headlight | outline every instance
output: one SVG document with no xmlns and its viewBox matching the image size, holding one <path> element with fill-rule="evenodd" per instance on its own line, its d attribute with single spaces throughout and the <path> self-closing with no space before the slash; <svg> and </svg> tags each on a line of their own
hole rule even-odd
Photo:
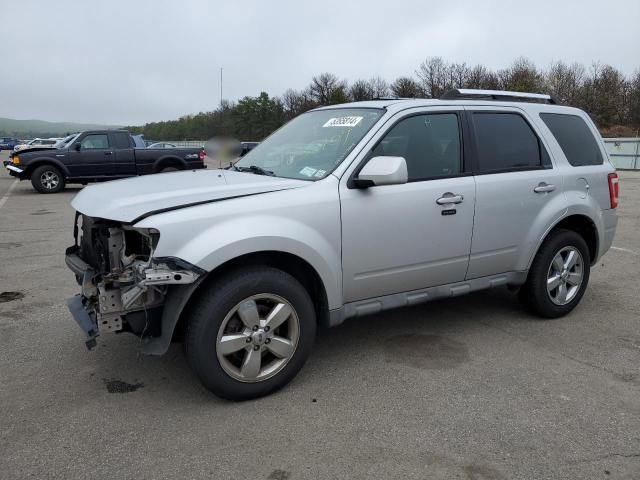
<svg viewBox="0 0 640 480">
<path fill-rule="evenodd" d="M 12 162 L 15 166 L 16 165 L 20 164 L 20 160 L 19 156 L 14 156 L 12 160 Z"/>
</svg>

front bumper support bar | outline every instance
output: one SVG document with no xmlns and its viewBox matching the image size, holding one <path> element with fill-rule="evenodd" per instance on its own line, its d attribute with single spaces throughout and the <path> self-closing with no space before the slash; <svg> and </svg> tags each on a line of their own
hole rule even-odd
<svg viewBox="0 0 640 480">
<path fill-rule="evenodd" d="M 95 314 L 88 312 L 85 308 L 82 302 L 82 296 L 79 294 L 68 299 L 67 304 L 70 312 L 81 329 L 85 332 L 86 336 L 85 344 L 86 344 L 88 351 L 95 347 L 97 343 L 96 338 L 99 334 L 99 331 L 96 322 Z"/>
</svg>

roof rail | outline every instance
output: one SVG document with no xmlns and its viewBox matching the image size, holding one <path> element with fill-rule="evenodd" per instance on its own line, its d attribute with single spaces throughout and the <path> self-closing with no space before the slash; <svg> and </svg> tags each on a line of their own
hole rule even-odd
<svg viewBox="0 0 640 480">
<path fill-rule="evenodd" d="M 540 101 L 552 104 L 559 104 L 552 95 L 543 94 L 496 90 L 464 89 L 452 89 L 447 92 L 440 98 L 444 100 L 473 99 L 486 99 L 500 101 Z"/>
<path fill-rule="evenodd" d="M 382 96 L 380 97 L 376 97 L 371 99 L 371 100 L 378 101 L 383 101 L 402 100 L 416 100 L 416 98 L 403 97 L 387 96 Z"/>
</svg>

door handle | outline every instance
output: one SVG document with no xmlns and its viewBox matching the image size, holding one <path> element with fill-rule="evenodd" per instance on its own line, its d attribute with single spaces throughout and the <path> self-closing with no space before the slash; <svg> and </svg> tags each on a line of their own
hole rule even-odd
<svg viewBox="0 0 640 480">
<path fill-rule="evenodd" d="M 556 187 L 552 184 L 548 184 L 545 182 L 540 182 L 534 189 L 535 194 L 536 193 L 545 193 L 554 191 Z"/>
<path fill-rule="evenodd" d="M 458 194 L 454 194 L 450 192 L 447 192 L 441 197 L 436 200 L 436 203 L 439 205 L 458 204 L 462 202 L 464 198 L 463 195 Z"/>
<path fill-rule="evenodd" d="M 112 155 L 112 152 L 111 151 L 107 151 L 103 153 L 106 155 Z"/>
</svg>

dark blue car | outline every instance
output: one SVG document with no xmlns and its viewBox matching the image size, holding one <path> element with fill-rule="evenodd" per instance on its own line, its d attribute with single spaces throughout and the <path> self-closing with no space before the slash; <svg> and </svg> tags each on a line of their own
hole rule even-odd
<svg viewBox="0 0 640 480">
<path fill-rule="evenodd" d="M 0 137 L 0 150 L 6 149 L 11 150 L 19 143 L 19 140 L 14 138 L 6 137 Z"/>
</svg>

